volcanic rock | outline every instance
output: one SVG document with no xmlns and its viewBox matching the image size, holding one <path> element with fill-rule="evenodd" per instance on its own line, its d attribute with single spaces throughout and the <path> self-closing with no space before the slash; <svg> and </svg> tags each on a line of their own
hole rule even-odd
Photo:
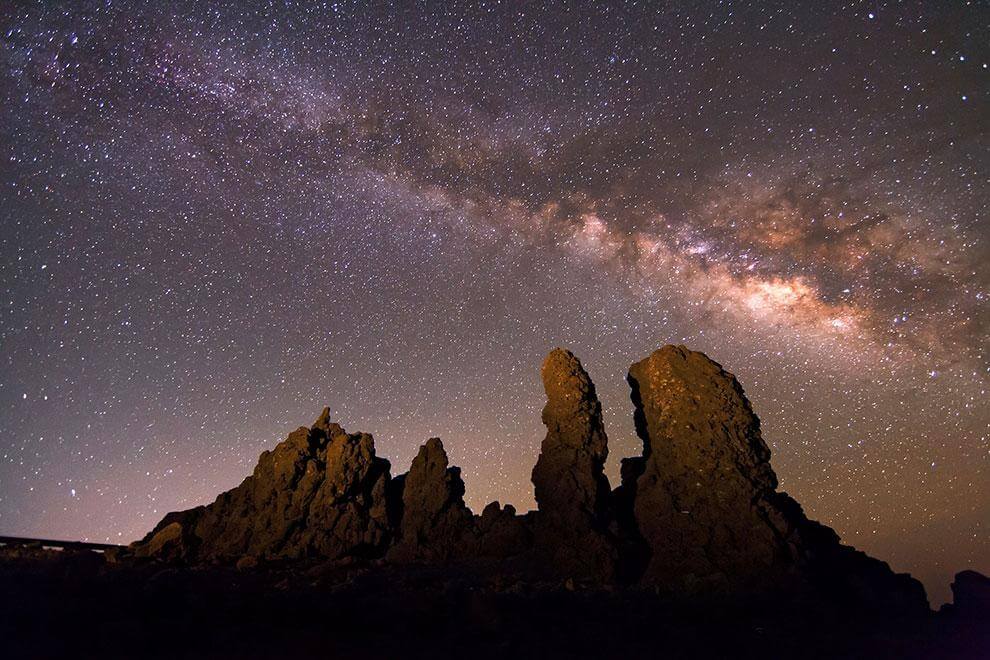
<svg viewBox="0 0 990 660">
<path fill-rule="evenodd" d="M 177 521 L 159 525 L 156 531 L 149 535 L 144 542 L 135 548 L 135 557 L 156 557 L 167 561 L 180 560 L 188 553 L 184 537 L 184 529 L 181 523 Z"/>
<path fill-rule="evenodd" d="M 790 551 L 771 519 L 773 506 L 768 502 L 778 482 L 769 464 L 769 451 L 762 439 L 758 421 L 735 378 L 705 356 L 682 347 L 666 346 L 631 367 L 628 378 L 632 390 L 636 428 L 644 443 L 643 457 L 625 462 L 622 487 L 633 493 L 633 514 L 638 530 L 652 551 L 642 579 L 646 582 L 680 590 L 689 581 L 744 581 L 788 560 Z"/>
<path fill-rule="evenodd" d="M 536 542 L 539 550 L 549 558 L 551 566 L 560 573 L 585 575 L 607 580 L 613 576 L 617 554 L 615 543 L 608 533 L 610 488 L 603 470 L 608 451 L 600 404 L 593 383 L 577 358 L 568 351 L 559 348 L 552 351 L 544 361 L 541 372 L 547 400 L 541 417 L 548 430 L 532 474 L 536 500 L 539 506 L 536 530 Z"/>
<path fill-rule="evenodd" d="M 622 462 L 622 484 L 612 494 L 603 470 L 608 451 L 600 404 L 591 380 L 573 353 L 557 348 L 545 360 L 541 373 L 548 400 L 541 416 L 548 430 L 532 475 L 539 510 L 519 517 L 511 506 L 488 505 L 481 516 L 473 516 L 464 503 L 464 485 L 458 468 L 450 466 L 441 441 L 435 437 L 422 446 L 408 473 L 390 479 L 389 462 L 376 456 L 371 435 L 344 431 L 325 409 L 312 427 L 295 430 L 271 451 L 263 452 L 252 475 L 209 505 L 168 514 L 144 539 L 130 546 L 131 555 L 197 564 L 215 562 L 265 567 L 274 559 L 377 560 L 478 568 L 499 579 L 579 585 L 635 582 L 670 594 L 781 592 L 839 603 L 842 608 L 902 615 L 928 612 L 923 587 L 909 576 L 896 574 L 884 563 L 842 544 L 834 530 L 808 519 L 793 498 L 779 492 L 757 418 L 736 379 L 704 355 L 679 346 L 666 346 L 631 367 L 628 377 L 644 454 Z M 963 574 L 958 580 L 964 603 L 979 583 Z"/>
<path fill-rule="evenodd" d="M 439 438 L 431 438 L 421 447 L 402 483 L 401 497 L 402 508 L 398 539 L 387 554 L 387 559 L 398 562 L 420 561 L 425 562 L 445 562 L 461 552 L 472 524 L 472 514 L 463 502 L 464 486 L 458 467 L 448 467 L 448 457 Z"/>
<path fill-rule="evenodd" d="M 197 562 L 212 560 L 233 562 L 244 556 L 267 558 L 295 558 L 313 556 L 336 558 L 350 555 L 379 556 L 391 538 L 385 488 L 389 480 L 389 462 L 375 456 L 373 438 L 367 434 L 349 434 L 329 420 L 329 409 L 325 409 L 312 428 L 300 427 L 272 450 L 263 452 L 252 475 L 235 488 L 220 495 L 213 504 L 170 514 L 143 540 L 131 545 L 134 553 Z"/>
<path fill-rule="evenodd" d="M 777 478 L 769 464 L 770 452 L 760 433 L 760 423 L 735 377 L 705 355 L 680 346 L 665 346 L 630 368 L 628 380 L 632 390 L 636 428 L 643 441 L 643 457 L 625 461 L 617 502 L 632 507 L 630 518 L 650 551 L 641 581 L 678 592 L 709 588 L 739 590 L 802 583 L 857 604 L 916 613 L 927 612 L 928 604 L 921 584 L 907 575 L 896 575 L 886 564 L 842 544 L 833 530 L 807 518 L 797 503 L 785 493 L 777 493 Z"/>
</svg>

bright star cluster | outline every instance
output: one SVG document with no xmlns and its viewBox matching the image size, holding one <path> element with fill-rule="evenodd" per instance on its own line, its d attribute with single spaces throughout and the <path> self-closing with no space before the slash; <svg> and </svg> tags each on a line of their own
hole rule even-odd
<svg viewBox="0 0 990 660">
<path fill-rule="evenodd" d="M 850 543 L 924 579 L 934 602 L 944 600 L 951 574 L 966 567 L 990 573 L 990 250 L 987 245 L 990 12 L 984 3 L 793 2 L 425 3 L 182 1 L 149 3 L 104 1 L 7 3 L 0 18 L 0 533 L 127 542 L 144 534 L 165 512 L 208 501 L 251 471 L 258 454 L 329 405 L 344 428 L 374 433 L 378 449 L 402 473 L 422 441 L 438 434 L 466 478 L 468 503 L 477 511 L 494 498 L 525 510 L 534 504 L 529 476 L 542 439 L 539 363 L 551 347 L 564 345 L 581 357 L 604 399 L 613 485 L 619 458 L 639 453 L 624 376 L 629 365 L 667 342 L 703 350 L 739 377 L 760 416 L 782 486 Z"/>
</svg>

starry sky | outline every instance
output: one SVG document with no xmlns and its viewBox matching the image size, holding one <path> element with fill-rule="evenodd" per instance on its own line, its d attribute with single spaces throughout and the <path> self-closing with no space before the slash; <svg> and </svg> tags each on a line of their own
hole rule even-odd
<svg viewBox="0 0 990 660">
<path fill-rule="evenodd" d="M 639 454 L 624 375 L 630 364 L 667 342 L 703 350 L 738 376 L 761 417 L 782 487 L 849 542 L 923 579 L 935 604 L 945 599 L 952 573 L 967 567 L 990 573 L 990 263 L 988 205 L 990 6 L 979 2 L 404 3 L 399 6 L 349 2 L 0 2 L 0 533 L 117 542 L 141 537 L 165 512 L 206 502 L 250 473 L 258 454 L 329 406 L 346 429 L 373 432 L 379 452 L 404 472 L 420 443 L 437 434 L 465 475 L 468 503 L 477 511 L 494 499 L 528 510 L 534 503 L 529 476 L 542 440 L 540 362 L 551 347 L 567 346 L 581 358 L 599 389 L 610 439 L 609 475 L 615 485 L 619 457 Z"/>
</svg>

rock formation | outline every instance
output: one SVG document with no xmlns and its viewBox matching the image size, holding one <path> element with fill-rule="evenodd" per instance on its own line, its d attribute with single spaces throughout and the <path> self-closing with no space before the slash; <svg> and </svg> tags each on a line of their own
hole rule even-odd
<svg viewBox="0 0 990 660">
<path fill-rule="evenodd" d="M 623 481 L 615 501 L 632 510 L 618 517 L 634 523 L 635 531 L 648 546 L 648 558 L 641 581 L 678 593 L 710 589 L 744 591 L 801 584 L 866 607 L 874 606 L 917 613 L 928 609 L 923 587 L 909 576 L 894 574 L 886 564 L 842 544 L 833 530 L 806 518 L 800 506 L 786 494 L 776 492 L 777 479 L 769 463 L 770 452 L 762 438 L 758 420 L 735 377 L 705 355 L 679 346 L 666 346 L 631 367 L 628 378 L 635 407 L 635 426 L 644 443 L 643 457 L 623 461 Z"/>
<path fill-rule="evenodd" d="M 220 495 L 213 504 L 169 515 L 143 540 L 134 545 L 135 554 L 166 556 L 191 562 L 234 561 L 242 557 L 275 558 L 375 556 L 381 553 L 391 538 L 386 499 L 386 486 L 389 480 L 389 462 L 375 456 L 373 437 L 367 434 L 349 434 L 329 420 L 329 412 L 326 408 L 311 428 L 300 427 L 272 450 L 263 452 L 252 475 L 235 488 Z"/>
<path fill-rule="evenodd" d="M 985 618 L 990 615 L 990 578 L 976 571 L 967 570 L 957 573 L 951 587 L 953 595 L 953 606 L 964 615 L 975 617 L 979 615 Z"/>
<path fill-rule="evenodd" d="M 431 438 L 422 446 L 413 461 L 409 472 L 401 481 L 401 509 L 397 541 L 389 551 L 387 557 L 390 561 L 403 562 L 413 561 L 434 562 L 447 561 L 462 553 L 469 540 L 465 537 L 470 533 L 472 514 L 463 502 L 464 486 L 458 467 L 448 467 L 448 457 L 439 438 Z"/>
<path fill-rule="evenodd" d="M 953 602 L 943 605 L 940 611 L 952 617 L 957 618 L 980 620 L 990 622 L 990 578 L 976 571 L 970 570 L 964 570 L 956 574 L 950 586 L 953 596 Z M 990 627 L 985 632 L 990 637 Z"/>
<path fill-rule="evenodd" d="M 548 430 L 532 475 L 539 510 L 536 529 L 537 547 L 553 568 L 563 574 L 591 576 L 607 580 L 613 576 L 617 554 L 615 544 L 608 533 L 610 488 L 603 470 L 608 451 L 600 404 L 593 384 L 577 358 L 568 351 L 559 348 L 552 351 L 544 361 L 541 372 L 547 400 L 541 417 Z"/>
<path fill-rule="evenodd" d="M 668 345 L 631 367 L 628 379 L 632 390 L 637 430 L 644 442 L 643 458 L 629 460 L 624 464 L 623 488 L 633 492 L 633 513 L 638 530 L 651 549 L 643 580 L 678 590 L 695 581 L 743 580 L 766 573 L 771 567 L 789 560 L 789 550 L 775 519 L 779 518 L 770 502 L 778 482 L 768 462 L 769 451 L 760 434 L 759 423 L 735 378 L 702 354 Z"/>
<path fill-rule="evenodd" d="M 552 351 L 544 361 L 541 372 L 547 400 L 542 412 L 542 421 L 548 429 L 533 474 L 535 496 L 543 519 L 560 525 L 586 527 L 601 519 L 607 511 L 610 487 L 603 470 L 608 451 L 600 404 L 593 384 L 577 358 L 568 351 L 559 348 Z"/>
<path fill-rule="evenodd" d="M 209 505 L 167 515 L 145 539 L 130 546 L 132 555 L 196 563 L 219 561 L 250 569 L 263 559 L 379 557 L 394 564 L 475 564 L 540 580 L 576 578 L 589 583 L 634 582 L 676 595 L 784 590 L 842 603 L 842 607 L 905 613 L 928 612 L 924 591 L 910 576 L 894 574 L 886 564 L 841 544 L 834 531 L 807 518 L 793 498 L 776 491 L 777 483 L 757 418 L 736 379 L 704 355 L 679 346 L 666 346 L 631 367 L 629 374 L 637 431 L 644 443 L 643 456 L 622 461 L 622 484 L 612 493 L 602 469 L 608 452 L 600 405 L 590 378 L 574 355 L 559 348 L 550 353 L 541 369 L 547 400 L 541 416 L 548 430 L 532 475 L 539 510 L 519 517 L 513 508 L 492 503 L 477 517 L 466 508 L 459 468 L 449 466 L 442 442 L 434 437 L 421 447 L 408 473 L 391 479 L 388 462 L 376 456 L 371 435 L 348 433 L 330 421 L 327 409 L 311 428 L 299 428 L 272 451 L 263 453 L 253 474 Z"/>
</svg>

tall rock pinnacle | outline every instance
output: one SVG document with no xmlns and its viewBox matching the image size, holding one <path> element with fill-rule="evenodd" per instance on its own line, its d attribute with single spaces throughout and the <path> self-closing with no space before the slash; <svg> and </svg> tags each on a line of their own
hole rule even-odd
<svg viewBox="0 0 990 660">
<path fill-rule="evenodd" d="M 649 551 L 642 582 L 677 591 L 691 591 L 698 588 L 761 589 L 786 585 L 837 594 L 851 607 L 880 608 L 918 616 L 928 610 L 923 587 L 908 575 L 896 574 L 884 563 L 842 544 L 833 530 L 807 518 L 795 500 L 776 491 L 777 479 L 769 463 L 770 452 L 762 438 L 758 420 L 735 377 L 705 355 L 680 346 L 665 346 L 631 367 L 627 378 L 632 389 L 636 429 L 644 443 L 643 457 L 623 461 L 623 483 L 619 506 L 631 506 L 631 518 Z"/>
<path fill-rule="evenodd" d="M 547 431 L 532 477 L 539 509 L 537 545 L 551 550 L 552 562 L 562 571 L 603 576 L 612 574 L 615 552 L 606 532 L 610 493 L 609 484 L 603 470 L 608 451 L 600 404 L 593 384 L 577 358 L 568 351 L 559 348 L 552 351 L 544 361 L 541 374 L 548 400 L 541 415 Z"/>
<path fill-rule="evenodd" d="M 643 457 L 625 462 L 622 488 L 635 491 L 633 514 L 639 530 L 652 551 L 644 580 L 677 588 L 684 579 L 746 579 L 788 560 L 786 546 L 767 514 L 778 483 L 769 463 L 769 451 L 761 436 L 759 422 L 736 379 L 705 355 L 679 346 L 665 346 L 629 369 L 637 430 L 644 442 Z"/>
</svg>

